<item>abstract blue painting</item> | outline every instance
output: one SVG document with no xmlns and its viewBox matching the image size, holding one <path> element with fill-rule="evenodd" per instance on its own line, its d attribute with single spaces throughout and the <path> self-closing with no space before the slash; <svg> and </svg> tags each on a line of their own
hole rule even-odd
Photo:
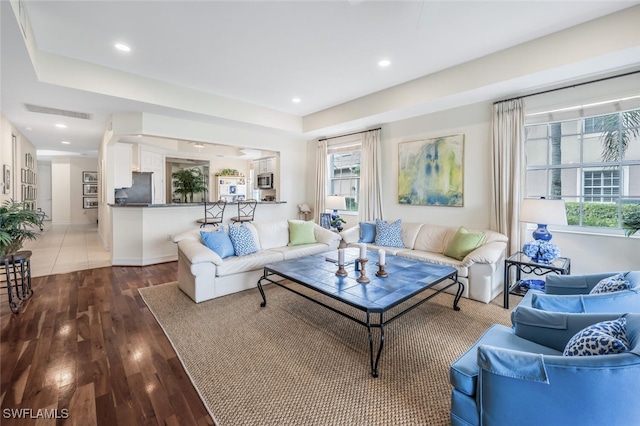
<svg viewBox="0 0 640 426">
<path fill-rule="evenodd" d="M 438 206 L 450 206 L 459 207 L 463 206 L 463 170 L 464 134 L 455 135 L 402 143 L 399 144 L 398 192 L 398 203 L 403 204 Z"/>
</svg>

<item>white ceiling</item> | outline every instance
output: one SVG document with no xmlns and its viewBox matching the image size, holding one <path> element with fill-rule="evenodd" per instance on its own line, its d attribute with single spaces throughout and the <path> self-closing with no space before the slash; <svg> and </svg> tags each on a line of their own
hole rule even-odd
<svg viewBox="0 0 640 426">
<path fill-rule="evenodd" d="M 302 117 L 547 35 L 640 3 L 636 1 L 458 1 L 452 0 L 410 1 L 173 1 L 24 1 L 38 51 L 155 80 L 160 82 L 232 99 L 296 117 Z M 39 82 L 20 33 L 20 27 L 7 2 L 2 1 L 2 112 L 39 149 L 67 150 L 91 155 L 95 153 L 109 117 L 114 112 L 139 111 L 209 122 L 226 119 L 162 105 Z M 24 103 L 89 113 L 93 120 L 66 119 L 69 128 L 60 130 L 53 127 L 62 117 L 25 111 Z M 117 41 L 129 44 L 133 50 L 125 54 L 112 48 Z M 391 60 L 390 67 L 381 68 L 376 64 L 382 59 Z M 291 101 L 295 96 L 302 99 L 297 105 Z M 71 145 L 61 145 L 61 140 L 69 140 Z M 376 116 L 376 122 L 384 122 L 384 117 Z"/>
</svg>

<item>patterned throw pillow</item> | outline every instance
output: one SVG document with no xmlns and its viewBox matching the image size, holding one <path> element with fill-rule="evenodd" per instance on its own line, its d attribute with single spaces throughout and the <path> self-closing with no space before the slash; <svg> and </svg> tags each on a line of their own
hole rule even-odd
<svg viewBox="0 0 640 426">
<path fill-rule="evenodd" d="M 223 259 L 234 255 L 234 248 L 231 240 L 228 234 L 221 228 L 216 231 L 212 232 L 199 231 L 204 245 L 219 255 Z"/>
<path fill-rule="evenodd" d="M 630 345 L 627 338 L 625 318 L 618 318 L 617 320 L 607 321 L 597 323 L 583 329 L 577 333 L 570 339 L 565 348 L 563 354 L 565 356 L 579 356 L 602 355 L 622 353 L 629 350 Z"/>
<path fill-rule="evenodd" d="M 383 246 L 405 248 L 402 239 L 402 231 L 401 218 L 390 224 L 383 220 L 376 219 L 376 226 L 375 245 Z"/>
<path fill-rule="evenodd" d="M 630 285 L 629 281 L 625 279 L 626 273 L 620 273 L 615 275 L 601 280 L 596 285 L 588 294 L 598 294 L 614 292 L 629 289 Z"/>
<path fill-rule="evenodd" d="M 232 242 L 236 256 L 243 256 L 254 253 L 258 251 L 253 235 L 250 229 L 243 223 L 241 226 L 229 225 L 229 236 Z"/>
</svg>

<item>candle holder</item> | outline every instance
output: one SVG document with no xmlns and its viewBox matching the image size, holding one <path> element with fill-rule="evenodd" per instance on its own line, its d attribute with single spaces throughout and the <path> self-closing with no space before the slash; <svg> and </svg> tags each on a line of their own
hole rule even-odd
<svg viewBox="0 0 640 426">
<path fill-rule="evenodd" d="M 382 265 L 378 264 L 379 269 L 376 273 L 375 275 L 378 277 L 384 278 L 388 277 L 388 273 L 385 270 L 385 265 Z"/>
<path fill-rule="evenodd" d="M 360 264 L 360 275 L 356 280 L 357 282 L 362 283 L 366 283 L 370 282 L 370 279 L 366 276 L 366 272 L 365 268 L 367 261 L 368 263 L 368 258 L 361 258 L 357 260 Z"/>
<path fill-rule="evenodd" d="M 344 265 L 342 264 L 338 264 L 338 269 L 335 274 L 337 276 L 343 277 L 348 275 L 347 271 L 344 269 Z"/>
</svg>

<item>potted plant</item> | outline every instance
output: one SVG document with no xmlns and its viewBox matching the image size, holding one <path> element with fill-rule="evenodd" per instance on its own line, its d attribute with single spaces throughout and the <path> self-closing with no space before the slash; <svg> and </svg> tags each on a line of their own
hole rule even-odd
<svg viewBox="0 0 640 426">
<path fill-rule="evenodd" d="M 190 204 L 193 200 L 193 194 L 203 192 L 207 190 L 204 176 L 199 168 L 185 168 L 172 173 L 174 188 L 174 193 L 182 196 L 182 201 L 186 203 L 188 196 Z"/>
<path fill-rule="evenodd" d="M 330 226 L 336 228 L 338 232 L 341 232 L 343 229 L 342 224 L 347 222 L 339 216 L 331 221 Z"/>
<path fill-rule="evenodd" d="M 0 207 L 0 258 L 18 251 L 22 248 L 23 242 L 27 239 L 31 240 L 36 239 L 39 234 L 35 229 L 40 229 L 45 215 L 39 214 L 33 210 L 25 208 L 25 203 L 16 202 L 13 200 L 6 200 Z"/>
<path fill-rule="evenodd" d="M 623 220 L 623 226 L 622 226 L 625 231 L 626 236 L 630 236 L 634 234 L 640 230 L 640 209 L 632 212 L 627 215 Z"/>
</svg>

